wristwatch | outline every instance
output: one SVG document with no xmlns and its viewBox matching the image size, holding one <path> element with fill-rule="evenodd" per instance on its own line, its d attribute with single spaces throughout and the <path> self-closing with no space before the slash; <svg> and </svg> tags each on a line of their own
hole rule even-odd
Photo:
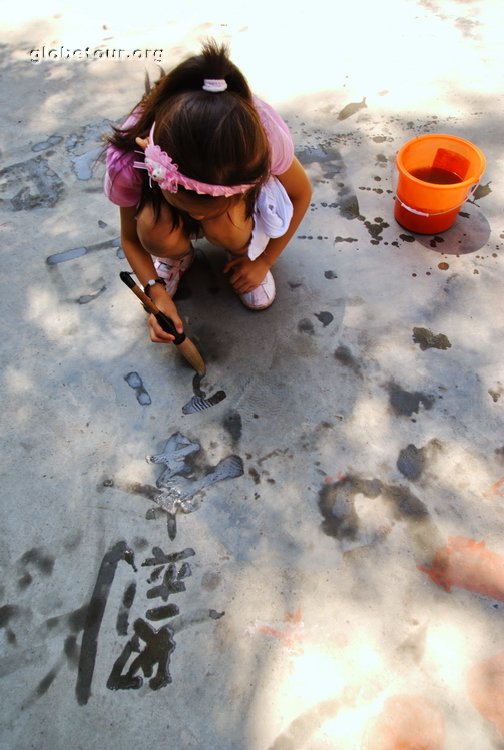
<svg viewBox="0 0 504 750">
<path fill-rule="evenodd" d="M 160 277 L 156 277 L 147 281 L 144 287 L 144 292 L 150 299 L 150 291 L 151 287 L 158 283 L 164 285 L 165 285 L 165 281 L 164 279 Z"/>
</svg>

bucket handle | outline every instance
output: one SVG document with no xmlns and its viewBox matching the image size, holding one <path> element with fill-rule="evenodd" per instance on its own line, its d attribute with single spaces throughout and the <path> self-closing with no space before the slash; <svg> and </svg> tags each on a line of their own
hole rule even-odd
<svg viewBox="0 0 504 750">
<path fill-rule="evenodd" d="M 437 215 L 420 211 L 409 206 L 402 201 L 396 196 L 396 200 L 398 200 L 402 207 L 405 209 L 409 212 L 419 216 L 428 217 L 432 215 Z"/>
<path fill-rule="evenodd" d="M 424 217 L 436 216 L 444 214 L 449 213 L 458 209 L 466 202 L 467 198 L 466 198 L 457 206 L 455 206 L 445 211 L 437 212 L 424 212 L 409 206 L 406 204 L 396 195 L 396 200 L 398 200 L 402 207 L 408 211 L 416 215 Z M 479 181 L 472 185 L 469 191 L 469 194 L 473 195 L 479 185 Z"/>
</svg>

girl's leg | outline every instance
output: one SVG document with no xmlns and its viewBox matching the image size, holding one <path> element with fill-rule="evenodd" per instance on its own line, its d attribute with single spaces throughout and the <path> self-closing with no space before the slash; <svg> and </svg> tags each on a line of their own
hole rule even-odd
<svg viewBox="0 0 504 750">
<path fill-rule="evenodd" d="M 246 218 L 244 201 L 240 201 L 224 214 L 214 219 L 205 220 L 201 222 L 204 235 L 209 242 L 218 246 L 223 247 L 234 257 L 247 254 L 254 226 L 253 218 Z M 239 295 L 243 304 L 251 310 L 261 310 L 270 306 L 274 301 L 276 290 L 273 276 L 269 270 L 266 276 L 259 286 L 249 292 Z M 264 245 L 257 254 L 263 251 L 269 238 L 265 238 Z"/>
<path fill-rule="evenodd" d="M 251 237 L 253 226 L 253 219 L 246 216 L 245 203 L 241 200 L 230 207 L 224 214 L 212 219 L 203 219 L 201 222 L 203 233 L 206 239 L 213 244 L 224 248 L 234 255 L 245 254 Z"/>
<path fill-rule="evenodd" d="M 184 231 L 182 223 L 177 226 L 174 225 L 171 213 L 168 207 L 161 205 L 159 217 L 156 222 L 152 206 L 146 204 L 137 215 L 137 234 L 142 245 L 153 257 L 156 270 L 159 276 L 165 280 L 165 285 L 170 297 L 174 295 L 181 277 L 194 261 L 194 250 L 190 242 L 190 238 Z"/>
</svg>

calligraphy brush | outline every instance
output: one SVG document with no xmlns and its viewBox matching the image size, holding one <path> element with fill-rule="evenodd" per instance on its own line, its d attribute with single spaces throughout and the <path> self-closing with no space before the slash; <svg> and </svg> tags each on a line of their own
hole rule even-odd
<svg viewBox="0 0 504 750">
<path fill-rule="evenodd" d="M 128 286 L 144 305 L 155 317 L 162 329 L 166 332 L 174 336 L 174 343 L 187 361 L 199 375 L 205 374 L 205 364 L 199 352 L 191 340 L 183 333 L 178 332 L 170 318 L 160 311 L 154 303 L 134 281 L 130 273 L 124 271 L 119 274 L 122 281 Z"/>
</svg>

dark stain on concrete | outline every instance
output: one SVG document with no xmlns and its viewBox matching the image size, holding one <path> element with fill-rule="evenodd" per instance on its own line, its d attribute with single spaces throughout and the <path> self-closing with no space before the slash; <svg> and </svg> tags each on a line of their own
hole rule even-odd
<svg viewBox="0 0 504 750">
<path fill-rule="evenodd" d="M 337 279 L 338 277 L 335 271 L 331 270 L 328 270 L 324 272 L 324 275 L 326 279 Z"/>
<path fill-rule="evenodd" d="M 261 480 L 259 472 L 254 467 L 250 467 L 248 471 L 249 476 L 251 476 L 256 484 L 259 484 Z"/>
<path fill-rule="evenodd" d="M 59 672 L 59 668 L 55 667 L 46 674 L 38 684 L 36 690 L 37 695 L 40 696 L 44 695 L 54 681 Z"/>
<path fill-rule="evenodd" d="M 64 645 L 64 652 L 67 659 L 67 662 L 70 668 L 77 669 L 80 655 L 80 651 L 79 647 L 77 643 L 77 639 L 75 635 L 68 635 L 65 640 Z"/>
<path fill-rule="evenodd" d="M 29 564 L 45 576 L 51 576 L 55 561 L 51 556 L 44 553 L 41 549 L 34 548 L 25 552 L 18 562 L 18 567 L 21 572 L 17 582 L 19 590 L 24 590 L 30 586 L 33 581 L 33 577 L 27 568 Z"/>
<path fill-rule="evenodd" d="M 117 615 L 116 624 L 116 632 L 120 635 L 124 636 L 128 634 L 129 620 L 129 613 L 135 598 L 137 585 L 135 581 L 128 583 L 124 591 L 121 604 Z"/>
<path fill-rule="evenodd" d="M 233 445 L 237 443 L 240 439 L 242 434 L 242 422 L 241 415 L 236 411 L 232 410 L 226 414 L 223 420 L 223 426 L 230 436 L 232 441 Z"/>
<path fill-rule="evenodd" d="M 298 331 L 302 333 L 306 333 L 310 335 L 314 335 L 315 331 L 312 321 L 307 318 L 304 318 L 299 321 L 298 326 Z"/>
<path fill-rule="evenodd" d="M 375 217 L 373 222 L 366 220 L 364 224 L 372 238 L 370 243 L 377 245 L 383 239 L 382 234 L 384 229 L 390 226 L 382 217 Z"/>
<path fill-rule="evenodd" d="M 150 405 L 152 402 L 150 396 L 144 387 L 143 383 L 139 375 L 136 371 L 128 372 L 124 377 L 124 379 L 127 383 L 135 392 L 137 401 L 140 405 L 145 406 Z"/>
<path fill-rule="evenodd" d="M 145 677 L 149 677 L 149 687 L 153 690 L 157 690 L 172 682 L 172 678 L 169 671 L 171 655 L 176 647 L 172 629 L 166 625 L 157 630 L 139 617 L 133 624 L 134 637 L 125 645 L 122 653 L 116 661 L 107 682 L 107 688 L 111 690 L 140 689 L 143 684 L 143 677 L 136 673 L 142 671 Z M 157 614 L 150 619 L 163 619 L 178 613 L 178 607 L 174 605 L 168 605 L 153 611 L 148 610 L 146 616 Z M 125 675 L 121 674 L 133 652 L 138 653 Z M 144 641 L 146 645 L 143 650 L 139 647 L 140 641 Z M 155 663 L 157 666 L 157 670 L 155 675 L 151 677 Z"/>
<path fill-rule="evenodd" d="M 414 413 L 418 413 L 421 404 L 427 410 L 431 409 L 435 402 L 434 397 L 420 392 L 407 392 L 394 382 L 390 382 L 387 387 L 389 393 L 389 397 L 390 404 L 395 414 L 399 415 L 410 416 Z"/>
<path fill-rule="evenodd" d="M 322 528 L 325 534 L 339 540 L 344 539 L 356 540 L 359 529 L 359 518 L 354 506 L 354 496 L 356 492 L 353 482 L 353 478 L 346 478 L 342 481 L 329 485 L 324 485 L 319 494 L 318 506 L 323 517 Z M 368 490 L 363 493 L 367 496 L 377 497 L 378 493 L 371 495 Z"/>
<path fill-rule="evenodd" d="M 78 297 L 75 301 L 79 304 L 83 305 L 88 303 L 94 300 L 104 292 L 107 288 L 106 284 L 103 284 L 97 291 L 82 295 Z"/>
<path fill-rule="evenodd" d="M 410 444 L 405 448 L 401 449 L 397 461 L 397 467 L 402 474 L 408 479 L 414 481 L 420 477 L 424 469 L 426 460 L 424 448 L 417 448 L 414 444 Z"/>
<path fill-rule="evenodd" d="M 341 364 L 351 369 L 358 375 L 362 377 L 361 369 L 359 361 L 355 358 L 349 347 L 344 345 L 341 345 L 335 350 L 334 355 L 337 361 Z"/>
<path fill-rule="evenodd" d="M 46 258 L 46 264 L 50 266 L 58 265 L 56 264 L 76 259 L 89 253 L 114 247 L 119 248 L 120 244 L 119 238 L 114 238 L 98 243 L 87 246 L 82 246 L 55 253 Z"/>
<path fill-rule="evenodd" d="M 6 197 L 0 197 L 0 206 L 4 206 L 14 211 L 29 210 L 44 207 L 53 207 L 58 203 L 64 191 L 64 184 L 60 178 L 49 166 L 47 159 L 41 156 L 26 161 L 17 163 L 0 170 L 0 193 Z"/>
<path fill-rule="evenodd" d="M 358 242 L 358 238 L 348 237 L 336 236 L 334 239 L 334 244 L 343 243 L 341 242 L 350 243 Z"/>
<path fill-rule="evenodd" d="M 315 313 L 315 315 L 318 319 L 323 325 L 325 327 L 329 325 L 334 319 L 334 317 L 330 312 L 326 311 L 322 311 L 319 313 Z"/>
<path fill-rule="evenodd" d="M 418 344 L 423 351 L 429 348 L 435 348 L 445 350 L 451 347 L 451 343 L 446 335 L 442 333 L 438 334 L 434 334 L 430 329 L 422 327 L 413 327 L 413 341 Z"/>
<path fill-rule="evenodd" d="M 18 579 L 17 584 L 18 582 L 18 587 L 21 591 L 27 588 L 32 584 L 33 579 L 32 575 L 28 572 L 26 572 Z"/>
<path fill-rule="evenodd" d="M 206 591 L 213 591 L 221 584 L 222 578 L 219 572 L 208 571 L 203 574 L 201 581 L 201 587 Z"/>
<path fill-rule="evenodd" d="M 73 155 L 70 157 L 72 162 L 72 168 L 74 173 L 79 180 L 87 181 L 92 178 L 94 169 L 97 165 L 102 151 L 102 147 L 98 146 L 84 153 L 77 155 Z"/>
<path fill-rule="evenodd" d="M 75 689 L 78 705 L 86 705 L 91 694 L 91 683 L 96 661 L 98 636 L 110 591 L 119 562 L 125 560 L 125 556 L 129 551 L 125 542 L 121 541 L 111 546 L 103 558 L 97 577 L 95 587 L 91 596 L 86 616 L 82 638 L 77 681 Z"/>
<path fill-rule="evenodd" d="M 333 183 L 337 191 L 337 200 L 330 207 L 338 208 L 341 216 L 350 220 L 357 219 L 364 220 L 360 213 L 358 199 L 353 189 L 347 180 L 346 168 L 340 151 L 328 140 L 315 148 L 310 147 L 296 150 L 296 155 L 302 164 L 308 167 L 312 164 L 316 164 L 320 166 L 324 179 Z"/>
<path fill-rule="evenodd" d="M 384 192 L 383 188 L 372 188 L 368 186 L 359 186 L 359 190 L 371 192 L 375 192 L 375 193 L 380 195 L 384 193 Z"/>
<path fill-rule="evenodd" d="M 490 187 L 491 181 L 487 183 L 482 185 L 480 183 L 472 195 L 473 200 L 469 200 L 468 202 L 473 203 L 476 201 L 489 195 L 493 191 Z"/>
<path fill-rule="evenodd" d="M 426 505 L 407 488 L 401 485 L 383 485 L 386 497 L 394 506 L 397 518 L 405 517 L 413 520 L 418 519 L 418 520 L 427 518 L 429 514 Z"/>
<path fill-rule="evenodd" d="M 352 116 L 358 112 L 362 109 L 367 107 L 366 100 L 366 96 L 359 102 L 355 102 L 347 104 L 338 114 L 338 120 L 343 120 L 347 119 Z"/>
<path fill-rule="evenodd" d="M 338 183 L 339 188 L 340 188 L 338 196 L 340 199 L 340 213 L 342 217 L 351 220 L 358 219 L 362 221 L 364 217 L 361 215 L 357 197 L 349 187 L 347 187 L 342 183 Z"/>
<path fill-rule="evenodd" d="M 89 606 L 90 605 L 86 604 L 69 613 L 66 619 L 68 623 L 70 630 L 74 633 L 78 633 L 83 630 L 88 616 Z M 47 625 L 49 628 L 49 621 L 47 621 Z M 56 618 L 57 620 L 60 618 Z"/>
<path fill-rule="evenodd" d="M 19 614 L 20 608 L 16 605 L 12 605 L 8 604 L 0 607 L 0 629 L 7 627 L 11 619 L 15 618 Z"/>
<path fill-rule="evenodd" d="M 365 479 L 356 475 L 349 475 L 333 483 L 324 485 L 319 492 L 318 507 L 324 519 L 322 526 L 324 533 L 337 539 L 356 540 L 360 529 L 360 520 L 355 508 L 355 495 L 360 494 L 371 499 L 375 499 L 381 496 L 391 509 L 394 517 L 398 520 L 405 520 L 409 522 L 424 521 L 429 519 L 427 506 L 406 487 L 402 485 L 388 485 L 377 479 Z"/>
<path fill-rule="evenodd" d="M 88 248 L 84 246 L 73 248 L 57 253 L 53 254 L 46 259 L 46 263 L 51 266 L 61 262 L 65 262 L 69 260 L 73 260 L 80 257 L 84 256 L 88 252 Z"/>
<path fill-rule="evenodd" d="M 504 392 L 504 389 L 500 382 L 499 382 L 495 388 L 491 389 L 488 390 L 488 393 L 491 397 L 494 403 L 497 403 Z"/>
<path fill-rule="evenodd" d="M 52 135 L 46 140 L 33 145 L 30 149 L 34 152 L 39 152 L 44 151 L 62 142 L 63 137 L 58 135 Z"/>
</svg>

